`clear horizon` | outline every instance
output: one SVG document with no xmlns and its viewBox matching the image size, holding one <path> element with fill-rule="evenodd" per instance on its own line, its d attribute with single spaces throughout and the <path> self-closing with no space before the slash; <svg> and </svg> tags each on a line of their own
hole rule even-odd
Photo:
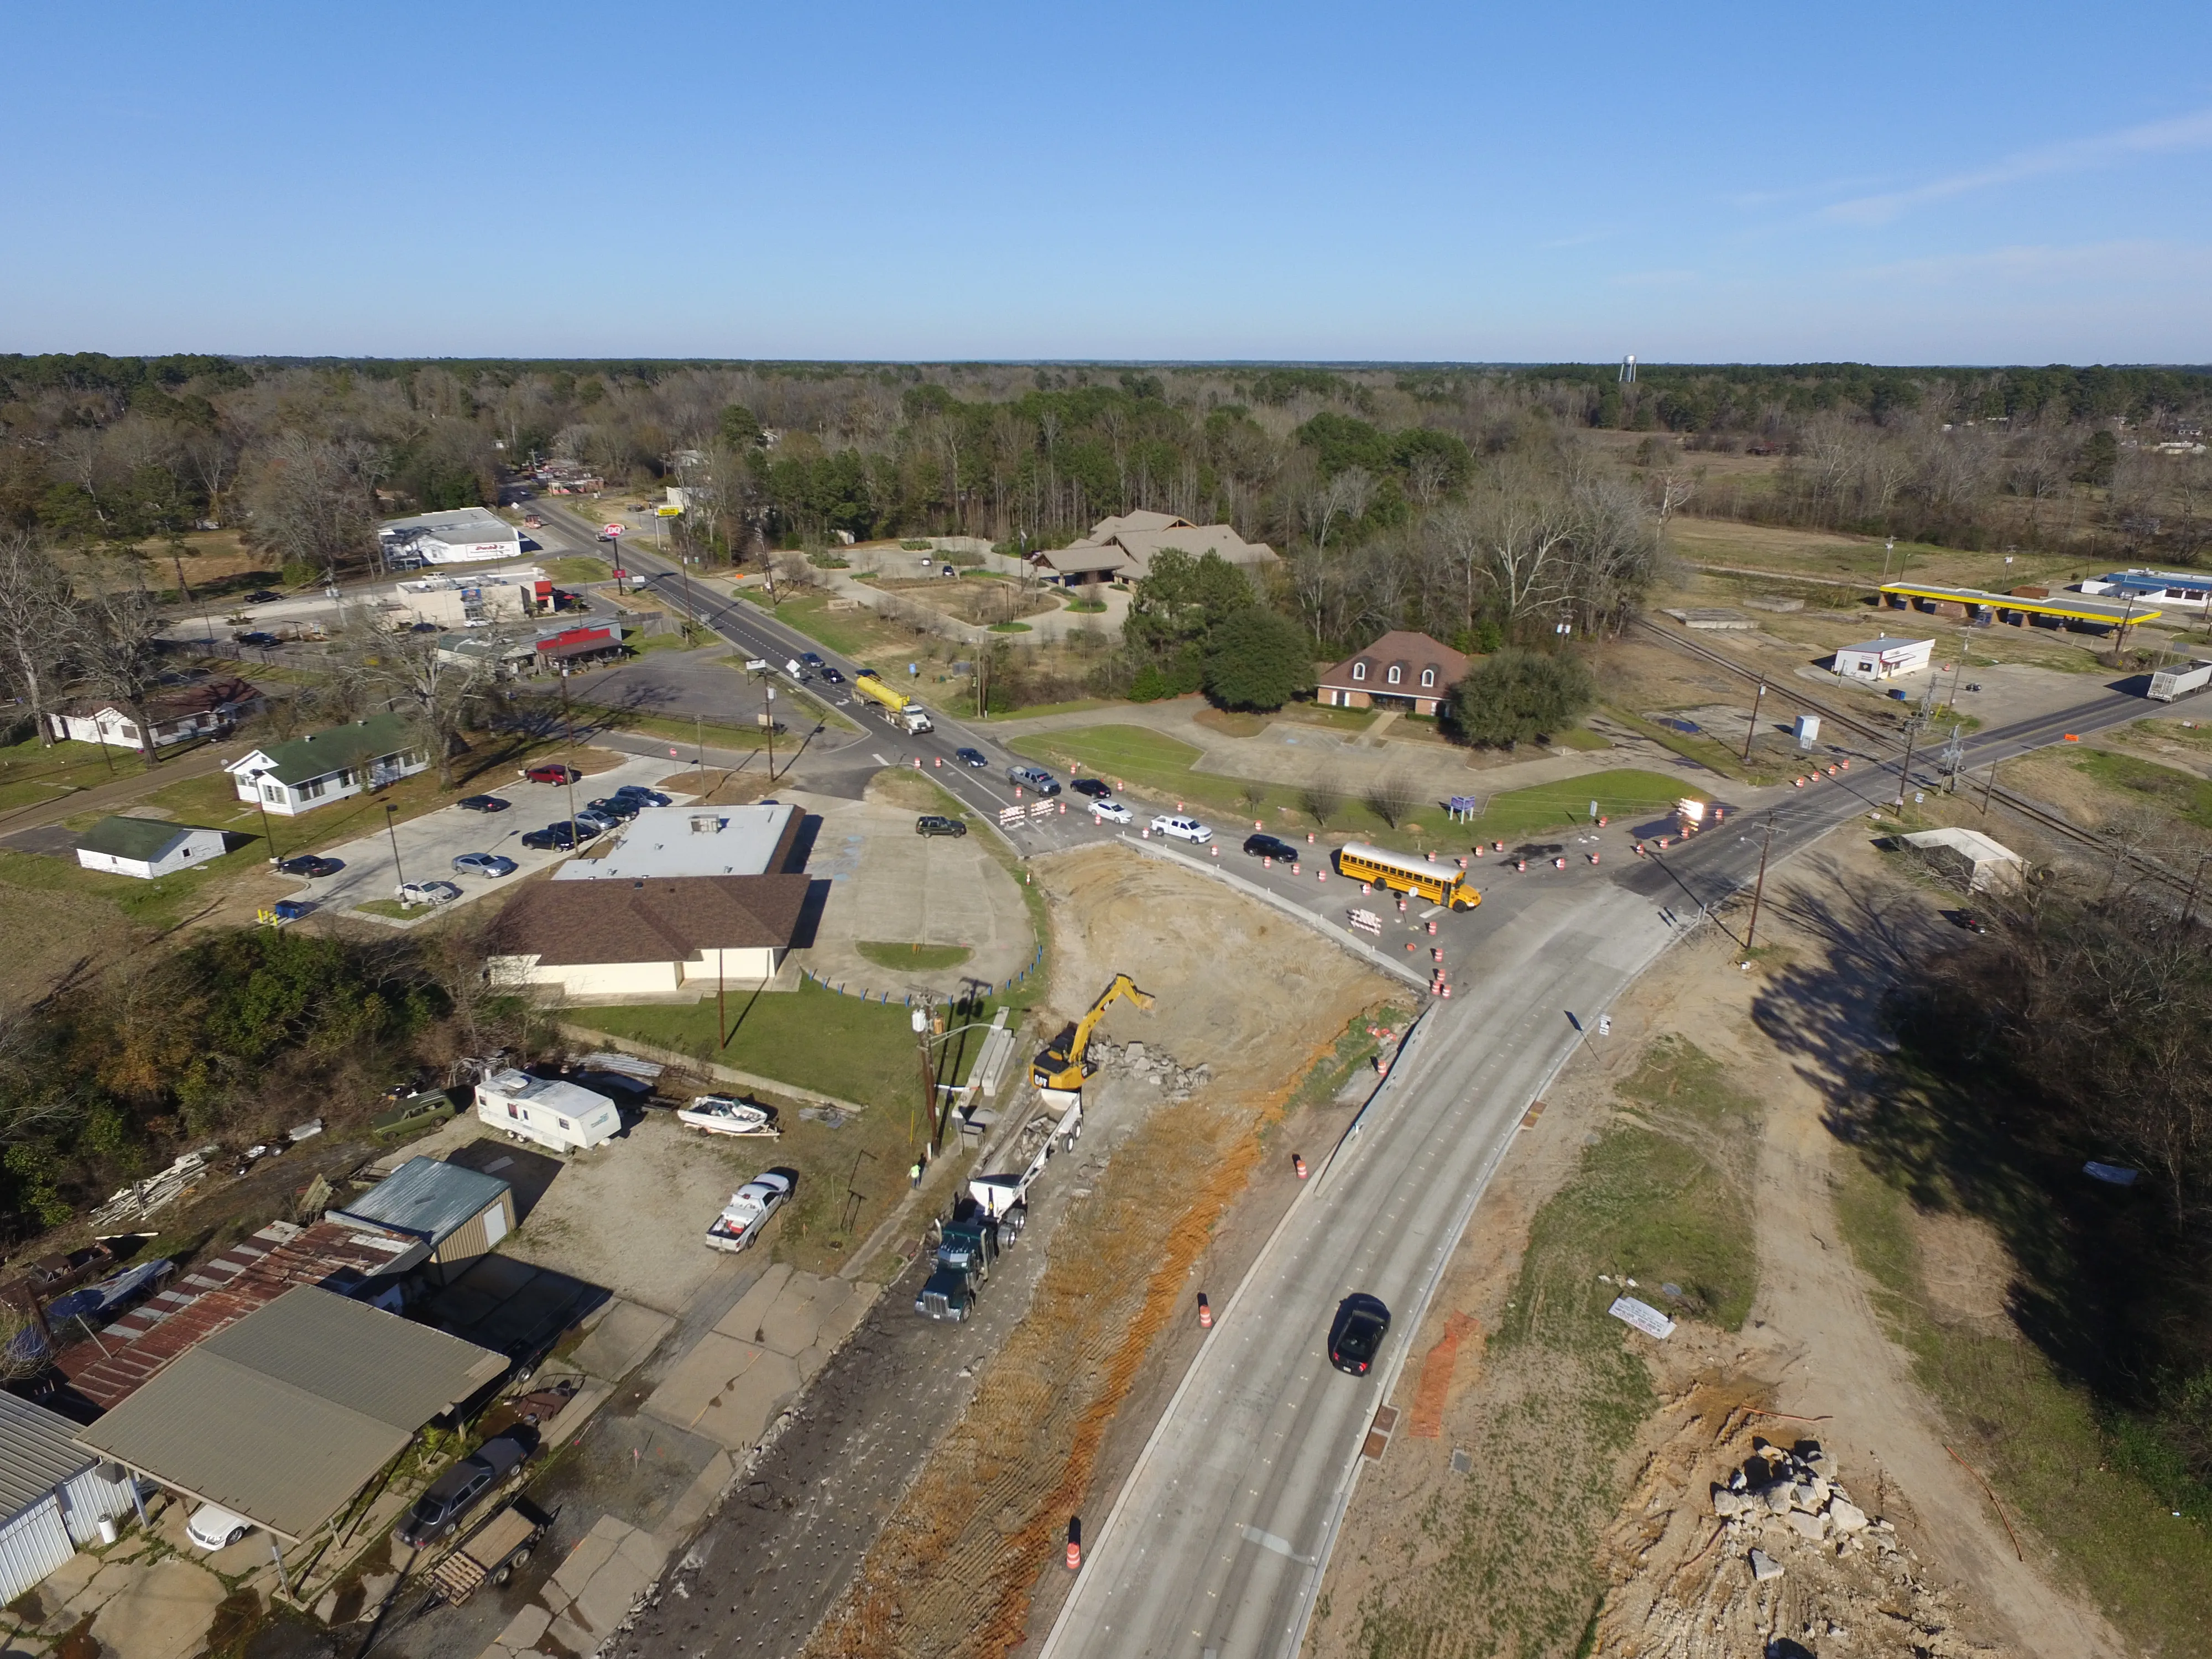
<svg viewBox="0 0 2212 1659">
<path fill-rule="evenodd" d="M 9 258 L 0 276 L 0 350 L 251 356 L 936 362 L 1443 364 L 1865 362 L 1907 367 L 2212 362 L 2212 11 L 2168 4 L 2107 14 L 2043 3 L 1796 16 L 1739 10 L 1686 23 L 1615 5 L 1568 25 L 1499 7 L 1409 6 L 1357 21 L 1313 5 L 1054 15 L 978 4 L 925 17 L 878 3 L 799 15 L 665 3 L 645 12 L 496 3 L 456 13 L 408 1 L 368 15 L 233 5 L 213 15 L 44 11 L 17 19 L 18 62 L 70 67 L 23 78 L 1 122 L 17 181 Z"/>
</svg>

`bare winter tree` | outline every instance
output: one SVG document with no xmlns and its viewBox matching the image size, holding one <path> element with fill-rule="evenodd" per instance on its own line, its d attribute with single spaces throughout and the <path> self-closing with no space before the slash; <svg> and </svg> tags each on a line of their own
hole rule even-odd
<svg viewBox="0 0 2212 1659">
<path fill-rule="evenodd" d="M 441 789 L 452 787 L 453 757 L 465 746 L 461 736 L 468 708 L 489 690 L 495 673 L 485 657 L 472 656 L 456 662 L 441 647 L 441 635 L 378 634 L 364 624 L 356 624 L 334 657 L 332 665 L 359 704 L 381 702 L 406 714 L 433 756 Z M 503 635 L 499 629 L 475 636 L 495 641 Z"/>
<path fill-rule="evenodd" d="M 1366 804 L 1395 830 L 1410 815 L 1419 798 L 1419 793 L 1413 782 L 1403 775 L 1393 773 L 1379 777 L 1371 784 L 1365 795 Z"/>
<path fill-rule="evenodd" d="M 372 509 L 372 483 L 380 465 L 373 447 L 360 440 L 326 441 L 295 430 L 281 433 L 270 445 L 252 488 L 252 538 L 290 566 L 343 571 L 366 568 L 375 556 L 377 548 Z"/>
<path fill-rule="evenodd" d="M 1366 470 L 1352 465 L 1340 471 L 1306 500 L 1305 514 L 1318 549 L 1325 550 L 1331 528 L 1339 519 L 1355 521 L 1364 514 L 1372 503 L 1377 482 Z"/>
<path fill-rule="evenodd" d="M 1343 793 L 1333 780 L 1324 777 L 1310 781 L 1301 789 L 1299 799 L 1301 808 L 1320 825 L 1325 825 L 1328 818 L 1340 810 L 1343 803 Z"/>
<path fill-rule="evenodd" d="M 44 746 L 53 743 L 48 719 L 50 707 L 62 689 L 70 641 L 72 593 L 70 581 L 58 565 L 26 534 L 19 532 L 0 535 L 0 680 L 27 707 Z"/>
<path fill-rule="evenodd" d="M 112 698 L 128 712 L 139 735 L 141 752 L 149 767 L 157 761 L 157 749 L 152 739 L 148 703 L 163 680 L 164 661 L 158 638 L 165 624 L 156 605 L 143 587 L 106 590 L 76 601 L 68 633 L 69 646 L 87 681 L 101 696 Z"/>
</svg>

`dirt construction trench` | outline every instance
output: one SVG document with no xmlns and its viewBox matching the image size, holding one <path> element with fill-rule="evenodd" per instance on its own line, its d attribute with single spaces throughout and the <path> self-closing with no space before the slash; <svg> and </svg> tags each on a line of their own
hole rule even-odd
<svg viewBox="0 0 2212 1659">
<path fill-rule="evenodd" d="M 1101 1035 L 1211 1075 L 1182 1100 L 1119 1063 L 1086 1085 L 1085 1136 L 1044 1172 L 1022 1241 L 994 1271 L 967 1324 L 935 1326 L 911 1311 L 925 1262 L 916 1262 L 890 1287 L 627 1629 L 617 1655 L 742 1656 L 1008 1655 L 1030 1633 L 1040 1585 L 1056 1589 L 1068 1516 L 1104 1512 L 1131 1441 L 1170 1389 L 1198 1268 L 1224 1273 L 1281 1202 L 1261 1152 L 1298 1084 L 1354 1023 L 1405 1003 L 1403 991 L 1310 931 L 1199 874 L 1109 847 L 1037 860 L 1035 878 L 1053 908 L 1052 998 L 1023 1041 L 1059 1030 L 1122 971 L 1158 1000 L 1149 1012 L 1117 1003 Z M 1311 1113 L 1318 1133 L 1348 1108 Z"/>
</svg>

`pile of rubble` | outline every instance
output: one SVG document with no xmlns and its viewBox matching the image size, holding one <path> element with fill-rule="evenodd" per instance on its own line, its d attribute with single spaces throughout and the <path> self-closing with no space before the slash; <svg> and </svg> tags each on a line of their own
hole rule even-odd
<svg viewBox="0 0 2212 1659">
<path fill-rule="evenodd" d="M 1711 1504 L 1730 1540 L 1745 1555 L 1753 1578 L 1761 1582 L 1781 1577 L 1785 1570 L 1776 1552 L 1802 1546 L 1824 1547 L 1839 1557 L 1859 1550 L 1869 1540 L 1884 1555 L 1898 1550 L 1893 1524 L 1872 1518 L 1850 1499 L 1819 1443 L 1807 1440 L 1787 1450 L 1754 1437 L 1753 1455 L 1725 1485 L 1714 1484 Z"/>
<path fill-rule="evenodd" d="M 1212 1079 L 1211 1068 L 1204 1064 L 1187 1068 L 1179 1066 L 1169 1056 L 1139 1041 L 1120 1045 L 1093 1037 L 1086 1054 L 1103 1071 L 1119 1067 L 1136 1079 L 1160 1087 L 1170 1102 L 1182 1102 Z"/>
</svg>

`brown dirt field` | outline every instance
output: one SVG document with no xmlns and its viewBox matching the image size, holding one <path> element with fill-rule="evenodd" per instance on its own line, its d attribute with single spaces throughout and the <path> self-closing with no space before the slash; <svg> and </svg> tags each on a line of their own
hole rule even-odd
<svg viewBox="0 0 2212 1659">
<path fill-rule="evenodd" d="M 11 887 L 6 892 L 6 921 L 0 933 L 0 1008 L 15 1009 L 37 1001 L 88 975 L 95 975 L 121 957 L 144 935 L 106 900 L 84 895 Z"/>
<path fill-rule="evenodd" d="M 960 620 L 980 626 L 1002 621 L 1023 619 L 1059 610 L 1062 602 L 1057 594 L 1041 586 L 1024 591 L 1018 583 L 1000 580 L 885 578 L 873 585 Z"/>
<path fill-rule="evenodd" d="M 1186 1104 L 1163 1106 L 1122 1146 L 1060 1229 L 1028 1316 L 986 1371 L 966 1418 L 939 1446 L 878 1538 L 856 1583 L 805 1650 L 814 1656 L 1003 1655 L 1024 1639 L 1040 1573 L 1056 1559 L 1066 1516 L 1077 1511 L 1152 1346 L 1188 1300 L 1195 1267 L 1255 1170 L 1266 1132 L 1280 1118 L 1293 1087 L 1352 1020 L 1393 1000 L 1395 988 L 1280 917 L 1197 875 L 1103 848 L 1036 862 L 1057 923 L 1052 1009 L 1063 1018 L 1078 1014 L 1118 970 L 1158 999 L 1149 1015 L 1117 1008 L 1108 1019 L 1115 1039 L 1164 1049 L 1183 1066 L 1209 1065 L 1213 1079 Z M 1268 963 L 1266 994 L 1222 963 Z"/>
<path fill-rule="evenodd" d="M 1577 1488 L 1573 1473 L 1512 1491 L 1535 1508 L 1510 1533 L 1528 1559 L 1440 1563 L 1431 1519 L 1468 1501 L 1451 1451 L 1483 1443 L 1484 1424 L 1541 1400 L 1545 1385 L 1517 1353 L 1493 1370 L 1477 1340 L 1463 1336 L 1449 1385 L 1434 1384 L 1422 1363 L 1460 1319 L 1494 1330 L 1516 1280 L 1532 1217 L 1571 1174 L 1583 1142 L 1616 1109 L 1613 1087 L 1660 1034 L 1686 1033 L 1769 1107 L 1755 1193 L 1760 1288 L 1740 1334 L 1684 1321 L 1664 1345 L 1630 1338 L 1650 1370 L 1659 1403 L 1615 1471 L 1620 1501 L 1596 1551 L 1606 1591 L 1584 1652 L 1709 1659 L 1772 1652 L 1948 1656 L 1988 1652 L 2095 1659 L 2123 1650 L 2116 1632 L 2069 1589 L 2050 1549 L 2026 1533 L 2023 1564 L 1977 1483 L 1947 1452 L 1945 1425 L 1881 1326 L 1832 1214 L 1834 1142 L 1824 1115 L 1880 1037 L 1871 1022 L 1890 968 L 1881 949 L 1925 949 L 1945 936 L 1934 912 L 1956 898 L 1902 884 L 1861 832 L 1845 830 L 1769 881 L 1763 939 L 1781 948 L 1747 975 L 1732 942 L 1716 935 L 1680 947 L 1615 1006 L 1613 1044 L 1601 1054 L 1586 1048 L 1554 1084 L 1543 1115 L 1511 1149 L 1448 1268 L 1390 1403 L 1415 1415 L 1445 1393 L 1439 1438 L 1398 1433 L 1380 1461 L 1365 1467 L 1334 1553 L 1305 1651 L 1316 1659 L 1371 1659 L 1358 1609 L 1374 1587 L 1462 1568 L 1507 1582 L 1546 1569 L 1541 1550 L 1552 1490 Z M 1752 1453 L 1755 1434 L 1787 1447 L 1803 1435 L 1819 1440 L 1856 1504 L 1894 1529 L 1838 1554 L 1833 1542 L 1808 1543 L 1779 1524 L 1730 1530 L 1717 1521 L 1708 1492 Z M 1943 1304 L 1969 1324 L 2002 1321 L 2011 1264 L 1985 1230 L 1937 1221 L 1921 1234 Z M 1822 961 L 1834 964 L 1826 1059 L 1778 1048 L 1762 1024 L 1797 1018 L 1794 1007 L 1753 1012 L 1777 971 Z M 1468 1627 L 1455 1645 L 1423 1650 L 1421 1659 L 1498 1651 L 1486 1632 Z M 1783 1578 L 1755 1586 L 1744 1558 L 1753 1542 L 1784 1564 Z M 1571 1470 L 1577 1448 L 1560 1445 L 1559 1469 Z"/>
</svg>

